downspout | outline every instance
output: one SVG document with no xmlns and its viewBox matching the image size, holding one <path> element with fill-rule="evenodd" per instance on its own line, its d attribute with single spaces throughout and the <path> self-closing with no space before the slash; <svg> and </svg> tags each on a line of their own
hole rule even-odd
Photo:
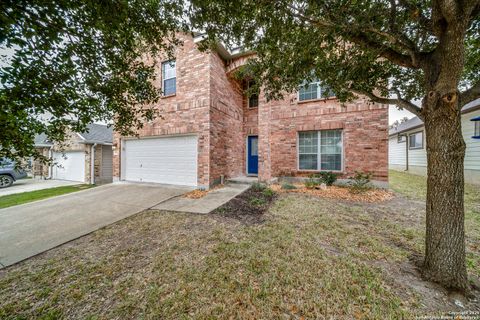
<svg viewBox="0 0 480 320">
<path fill-rule="evenodd" d="M 53 179 L 53 164 L 52 162 L 49 166 L 48 171 L 48 175 L 47 179 Z M 53 161 L 53 149 L 51 145 L 49 148 L 49 159 Z M 42 170 L 43 172 L 43 167 Z"/>
<path fill-rule="evenodd" d="M 95 184 L 94 170 L 95 162 L 95 148 L 97 145 L 97 143 L 94 143 L 91 148 L 91 155 L 90 159 L 91 163 L 91 175 L 90 184 Z"/>
<path fill-rule="evenodd" d="M 405 171 L 408 171 L 409 169 L 409 148 L 408 143 L 409 145 L 409 139 L 408 135 L 405 135 L 406 139 L 406 167 Z"/>
</svg>

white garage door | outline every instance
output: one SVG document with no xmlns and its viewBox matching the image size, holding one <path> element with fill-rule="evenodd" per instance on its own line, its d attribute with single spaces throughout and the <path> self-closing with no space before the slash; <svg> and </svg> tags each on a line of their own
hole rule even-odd
<svg viewBox="0 0 480 320">
<path fill-rule="evenodd" d="M 125 141 L 124 148 L 125 180 L 130 181 L 149 182 L 190 186 L 197 186 L 197 136 L 179 136 L 175 137 L 149 138 Z"/>
<path fill-rule="evenodd" d="M 67 180 L 74 181 L 85 182 L 85 153 L 82 151 L 75 152 L 65 152 L 65 154 L 53 152 L 53 158 L 55 163 L 52 171 L 54 179 Z"/>
</svg>

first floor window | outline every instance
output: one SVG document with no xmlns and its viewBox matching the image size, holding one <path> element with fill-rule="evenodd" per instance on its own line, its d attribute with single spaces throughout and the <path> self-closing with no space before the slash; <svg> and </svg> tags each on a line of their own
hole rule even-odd
<svg viewBox="0 0 480 320">
<path fill-rule="evenodd" d="M 176 62 L 175 60 L 171 60 L 162 63 L 162 81 L 163 95 L 165 96 L 172 95 L 176 93 Z"/>
<path fill-rule="evenodd" d="M 476 137 L 480 137 L 480 121 L 474 121 L 474 136 Z"/>
<path fill-rule="evenodd" d="M 335 96 L 334 92 L 326 85 L 321 83 L 317 80 L 310 83 L 303 83 L 299 88 L 298 97 L 299 101 L 316 100 L 314 99 L 326 98 Z"/>
<path fill-rule="evenodd" d="M 409 135 L 409 149 L 422 149 L 423 147 L 423 131 L 421 131 L 419 132 L 413 133 Z"/>
<path fill-rule="evenodd" d="M 322 130 L 320 131 L 311 131 L 299 132 L 299 170 L 342 171 L 342 155 L 343 151 L 342 130 Z"/>
</svg>

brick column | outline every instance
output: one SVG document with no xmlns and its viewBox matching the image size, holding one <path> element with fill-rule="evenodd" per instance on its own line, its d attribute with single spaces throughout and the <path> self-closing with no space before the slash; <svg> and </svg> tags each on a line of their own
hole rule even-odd
<svg viewBox="0 0 480 320">
<path fill-rule="evenodd" d="M 266 100 L 264 95 L 260 93 L 260 97 L 258 109 L 258 144 L 259 162 L 258 166 L 259 174 L 258 172 L 259 181 L 266 182 L 270 181 L 272 177 L 271 172 L 271 161 L 270 138 L 270 105 Z"/>
</svg>

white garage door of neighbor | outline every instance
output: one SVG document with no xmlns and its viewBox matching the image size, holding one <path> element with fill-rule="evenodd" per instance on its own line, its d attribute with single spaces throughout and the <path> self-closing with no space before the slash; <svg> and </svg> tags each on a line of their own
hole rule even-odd
<svg viewBox="0 0 480 320">
<path fill-rule="evenodd" d="M 53 178 L 55 179 L 75 181 L 81 182 L 85 182 L 85 154 L 82 150 L 77 152 L 65 152 L 65 154 L 53 152 L 53 158 L 55 163 L 53 169 Z"/>
<path fill-rule="evenodd" d="M 124 158 L 125 164 L 125 180 L 130 181 L 147 182 L 191 186 L 197 186 L 197 136 L 178 136 L 174 137 L 151 138 L 132 140 L 126 140 L 124 145 L 125 149 L 125 154 Z"/>
</svg>

